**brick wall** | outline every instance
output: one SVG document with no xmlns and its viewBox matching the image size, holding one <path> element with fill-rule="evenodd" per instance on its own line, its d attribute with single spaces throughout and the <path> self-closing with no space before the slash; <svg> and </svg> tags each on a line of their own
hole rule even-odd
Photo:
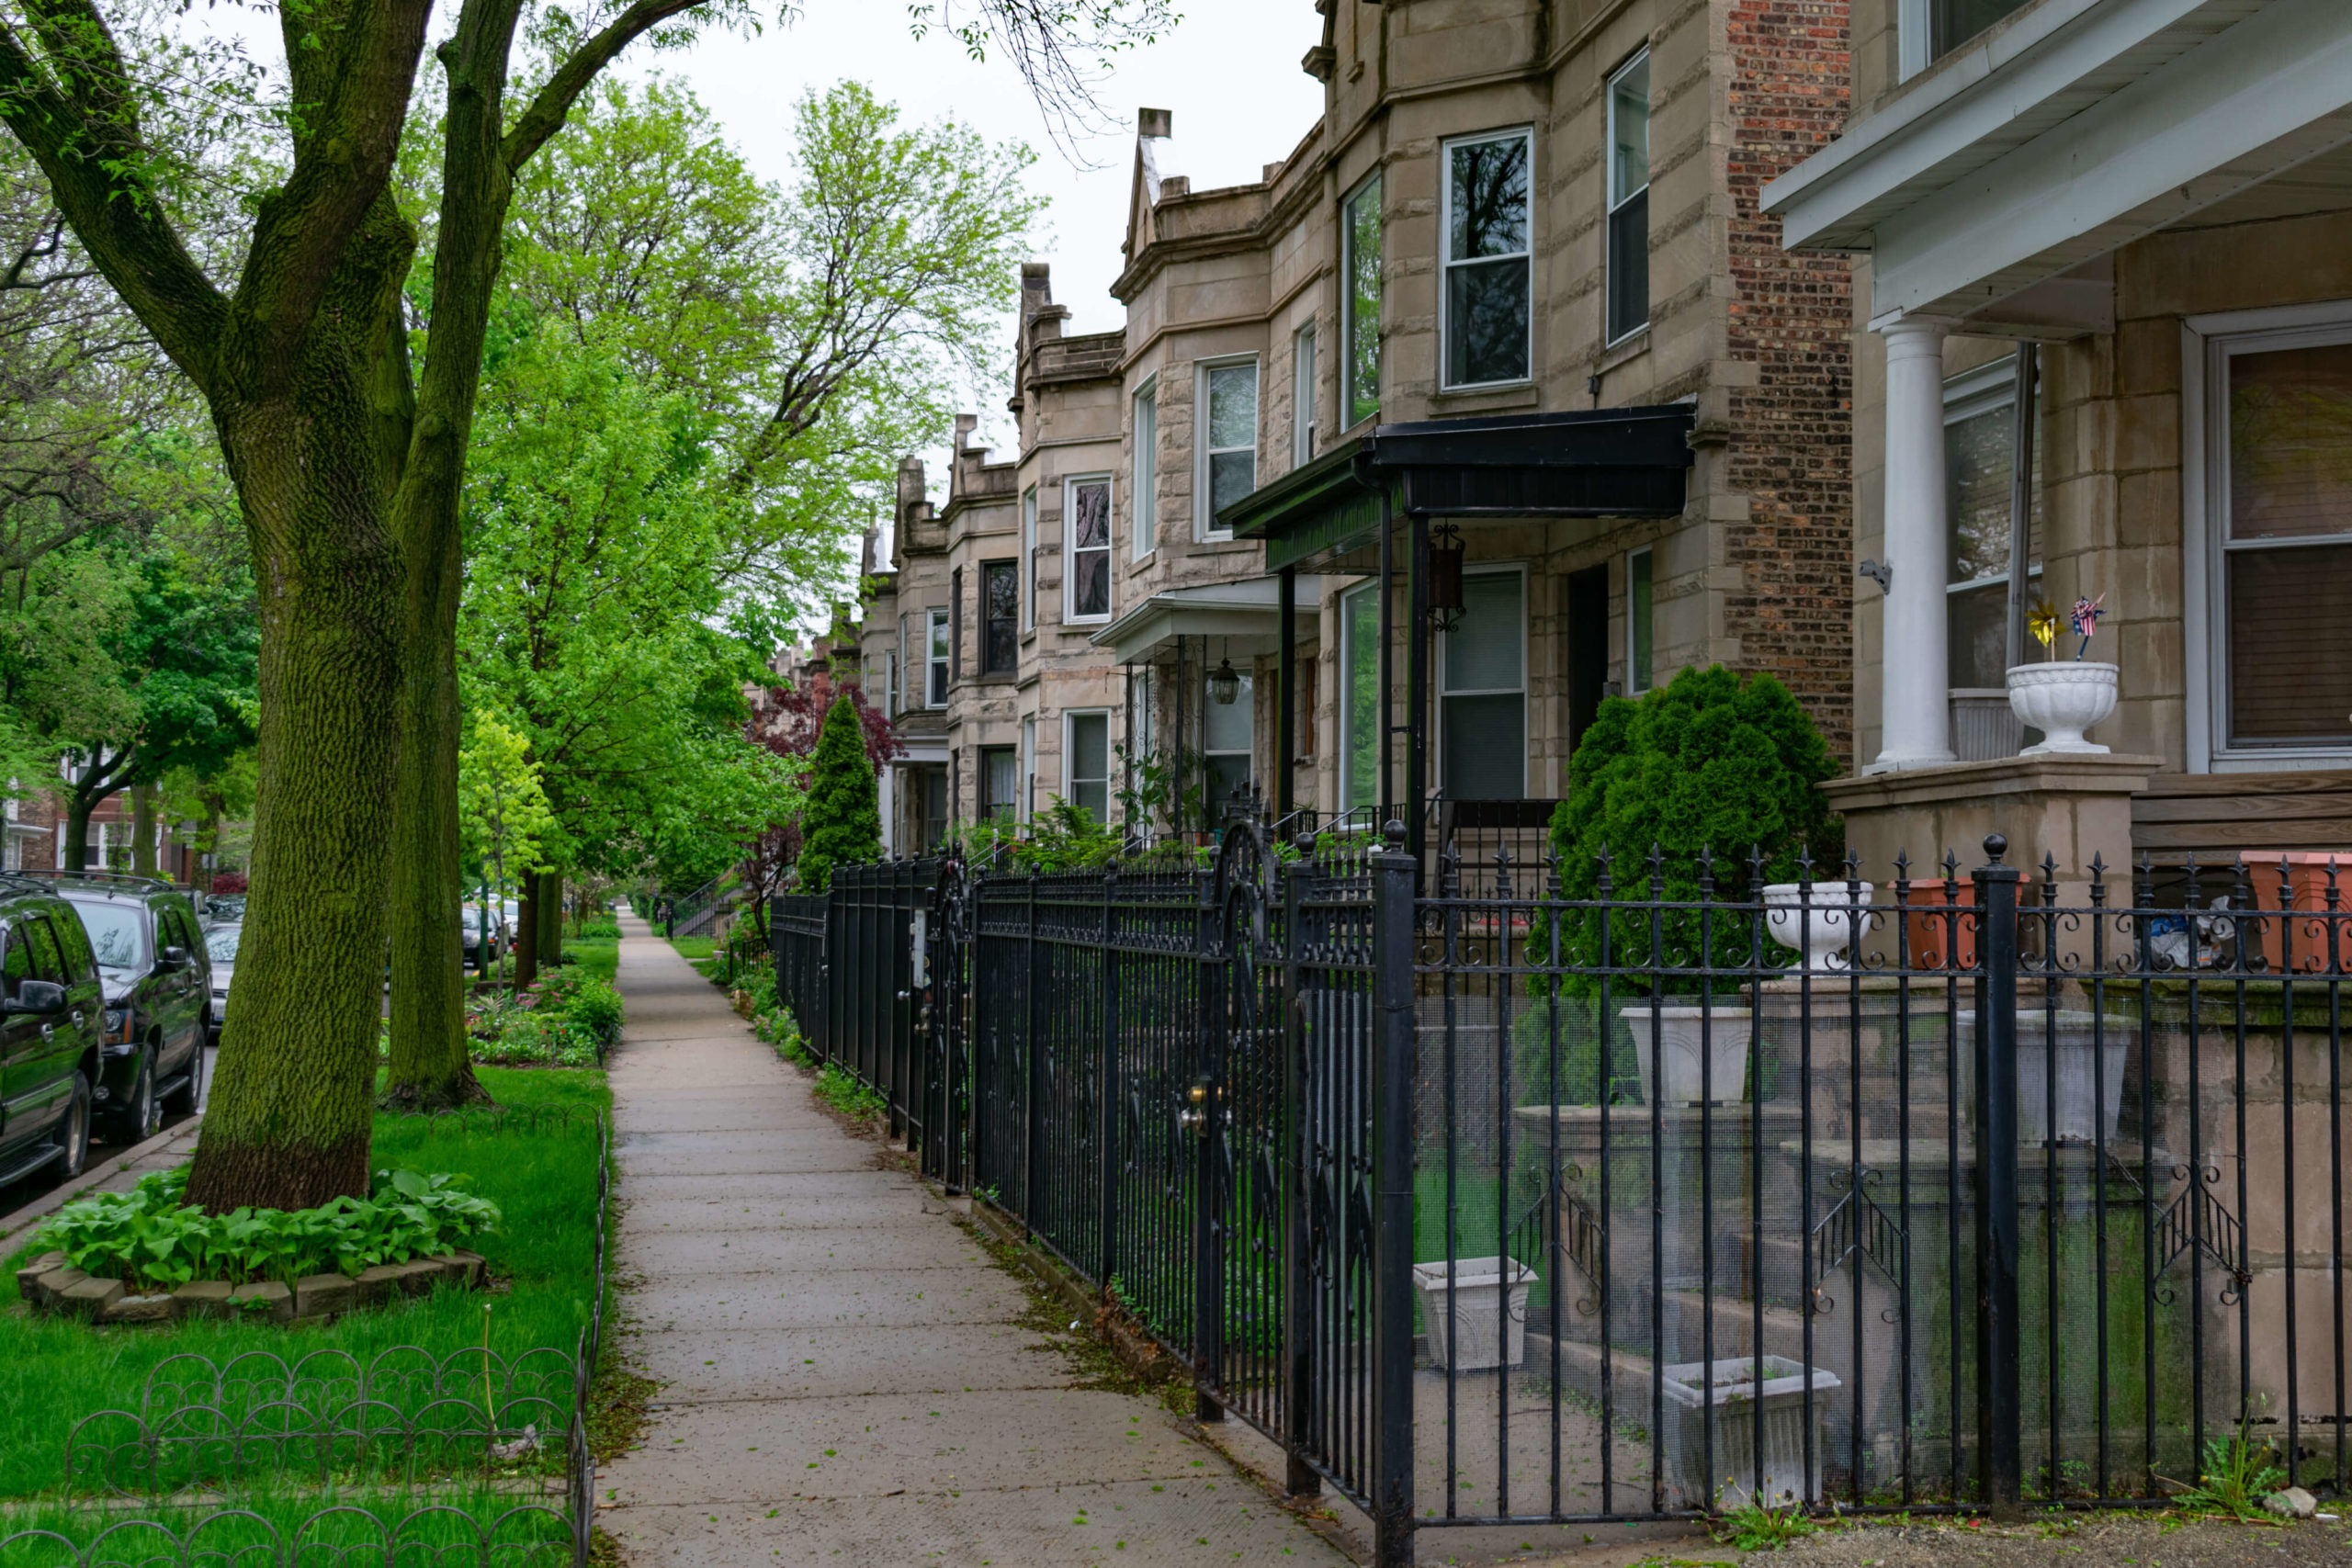
<svg viewBox="0 0 2352 1568">
<path fill-rule="evenodd" d="M 1740 641 L 1743 667 L 1770 672 L 1789 686 L 1816 720 L 1834 757 L 1853 765 L 1852 656 L 1851 302 L 1849 262 L 1837 255 L 1792 255 L 1781 249 L 1780 221 L 1758 211 L 1759 187 L 1819 149 L 1843 128 L 1850 105 L 1849 35 L 1847 0 L 1731 0 L 1727 31 L 1732 54 L 1729 255 L 1734 294 L 1729 311 L 1728 351 L 1733 361 L 1755 365 L 1754 385 L 1729 391 L 1728 482 L 1749 498 L 1748 517 L 1726 525 L 1725 559 L 1739 571 L 1738 587 L 1726 598 L 1724 631 Z"/>
</svg>

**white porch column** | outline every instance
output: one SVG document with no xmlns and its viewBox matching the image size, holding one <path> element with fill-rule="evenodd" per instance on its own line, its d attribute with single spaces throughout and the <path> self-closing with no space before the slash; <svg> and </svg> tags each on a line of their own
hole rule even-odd
<svg viewBox="0 0 2352 1568">
<path fill-rule="evenodd" d="M 1879 328 L 1886 345 L 1884 549 L 1893 578 L 1884 595 L 1881 660 L 1883 750 L 1866 773 L 1951 763 L 1957 760 L 1950 745 L 1946 586 L 1948 539 L 1941 347 L 1950 324 L 1939 318 L 1903 318 Z"/>
</svg>

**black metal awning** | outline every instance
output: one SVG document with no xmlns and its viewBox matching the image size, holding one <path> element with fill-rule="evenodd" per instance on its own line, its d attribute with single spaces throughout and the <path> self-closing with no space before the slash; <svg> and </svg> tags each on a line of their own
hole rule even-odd
<svg viewBox="0 0 2352 1568">
<path fill-rule="evenodd" d="M 1335 559 L 1375 540 L 1386 500 L 1391 516 L 1539 518 L 1668 516 L 1681 513 L 1692 456 L 1687 438 L 1697 412 L 1688 404 L 1383 424 L 1262 486 L 1218 513 L 1217 522 L 1239 537 L 1264 539 L 1268 572 Z"/>
</svg>

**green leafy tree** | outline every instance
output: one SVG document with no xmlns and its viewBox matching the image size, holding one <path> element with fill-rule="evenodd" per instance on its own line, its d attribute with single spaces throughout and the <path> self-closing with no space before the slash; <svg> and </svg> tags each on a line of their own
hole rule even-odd
<svg viewBox="0 0 2352 1568">
<path fill-rule="evenodd" d="M 1551 835 L 1565 895 L 1569 900 L 1600 900 L 1604 865 L 1611 900 L 1696 903 L 1709 887 L 1715 898 L 1752 898 L 1758 863 L 1762 882 L 1795 880 L 1803 856 L 1811 853 L 1818 874 L 1838 875 L 1841 841 L 1817 784 L 1834 775 L 1834 763 L 1815 728 L 1789 691 L 1769 674 L 1739 677 L 1718 666 L 1686 669 L 1639 700 L 1607 700 L 1579 741 L 1571 761 L 1569 795 L 1555 814 Z M 1600 909 L 1574 910 L 1561 920 L 1564 958 L 1579 965 L 1739 966 L 1750 954 L 1751 920 L 1673 910 L 1659 924 L 1662 939 L 1653 949 L 1651 920 L 1620 911 L 1609 918 L 1606 954 Z M 1668 977 L 1656 984 L 1661 992 L 1696 991 L 1701 981 Z M 1647 987 L 1639 976 L 1622 976 L 1614 988 L 1629 997 Z M 1534 933 L 1539 951 L 1548 947 L 1548 930 Z"/>
<path fill-rule="evenodd" d="M 0 0 L 0 118 L 31 158 L 91 262 L 204 400 L 243 513 L 264 629 L 253 912 L 244 940 L 242 1050 L 223 1059 L 187 1194 L 198 1207 L 302 1207 L 366 1191 L 387 886 L 402 916 L 392 949 L 396 989 L 422 995 L 432 1017 L 455 1019 L 459 988 L 457 635 L 466 463 L 514 185 L 606 68 L 640 37 L 678 43 L 704 26 L 750 26 L 748 0 L 653 0 L 532 11 L 522 90 L 509 102 L 525 0 L 459 0 L 437 41 L 429 0 L 344 0 L 277 7 L 285 70 L 249 107 L 234 96 L 245 76 L 231 45 L 193 62 L 133 0 Z M 942 0 L 919 0 L 910 24 L 956 27 L 970 46 L 998 48 L 1047 100 L 1086 91 L 1072 53 L 1115 47 L 1167 20 L 1165 0 L 1089 0 L 1076 6 L 981 0 L 950 18 Z M 427 51 L 442 70 L 429 310 L 413 344 L 403 295 L 420 237 L 394 194 L 393 167 L 417 107 Z M 266 129 L 266 154 L 232 165 L 262 173 L 225 244 L 204 245 L 192 214 L 221 184 L 176 155 L 168 130 L 240 116 Z"/>
<path fill-rule="evenodd" d="M 867 753 L 856 707 L 845 694 L 829 708 L 811 761 L 808 797 L 804 818 L 807 840 L 797 862 L 803 892 L 824 892 L 835 866 L 875 861 L 880 857 L 880 824 L 876 769 Z"/>
</svg>

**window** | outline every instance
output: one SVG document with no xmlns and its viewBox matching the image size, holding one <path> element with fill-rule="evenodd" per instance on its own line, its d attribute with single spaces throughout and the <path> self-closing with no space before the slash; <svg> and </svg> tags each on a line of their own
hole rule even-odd
<svg viewBox="0 0 2352 1568">
<path fill-rule="evenodd" d="M 6 935 L 6 948 L 0 948 L 0 997 L 13 998 L 21 981 L 38 977 L 33 965 L 32 951 L 27 931 L 28 922 L 20 919 Z"/>
<path fill-rule="evenodd" d="M 1944 407 L 1949 550 L 1947 615 L 1949 685 L 1960 689 L 2004 689 L 2007 664 L 2008 581 L 2016 442 L 2015 358 L 2011 356 L 1946 381 Z M 2029 522 L 2029 579 L 2039 574 L 2041 540 L 2040 453 L 2034 452 L 2035 479 Z"/>
<path fill-rule="evenodd" d="M 1034 628 L 1037 618 L 1037 587 L 1039 572 L 1038 507 L 1036 488 L 1033 486 L 1023 493 L 1023 500 L 1022 570 L 1023 580 L 1022 626 L 1024 630 Z"/>
<path fill-rule="evenodd" d="M 1295 468 L 1310 460 L 1315 455 L 1317 331 L 1312 321 L 1296 333 L 1294 339 L 1292 461 Z"/>
<path fill-rule="evenodd" d="M 965 625 L 963 587 L 964 569 L 958 566 L 951 571 L 949 646 L 951 681 L 960 681 L 964 675 L 965 649 L 963 633 Z"/>
<path fill-rule="evenodd" d="M 1901 0 L 1898 17 L 1900 76 L 1906 80 L 2026 6 L 2030 0 Z"/>
<path fill-rule="evenodd" d="M 943 765 L 934 765 L 922 770 L 922 795 L 923 816 L 922 826 L 922 846 L 926 849 L 937 847 L 944 841 L 950 817 L 950 784 L 948 769 Z"/>
<path fill-rule="evenodd" d="M 1611 78 L 1607 97 L 1609 158 L 1607 174 L 1606 338 L 1614 343 L 1646 324 L 1648 319 L 1647 191 L 1649 180 L 1649 58 L 1645 50 Z"/>
<path fill-rule="evenodd" d="M 1378 412 L 1382 286 L 1381 175 L 1375 175 L 1344 203 L 1341 218 L 1340 321 L 1341 328 L 1340 404 L 1344 429 L 1374 416 Z"/>
<path fill-rule="evenodd" d="M 1382 705 L 1379 683 L 1379 610 L 1375 584 L 1367 583 L 1351 591 L 1341 600 L 1340 675 L 1341 809 L 1369 808 L 1378 804 L 1379 736 Z"/>
<path fill-rule="evenodd" d="M 1110 771 L 1109 715 L 1104 711 L 1072 712 L 1066 716 L 1062 798 L 1070 805 L 1087 811 L 1098 824 L 1108 820 Z"/>
<path fill-rule="evenodd" d="M 1523 380 L 1529 376 L 1531 318 L 1530 169 L 1531 136 L 1521 131 L 1451 143 L 1446 148 L 1442 219 L 1445 386 L 1466 387 Z"/>
<path fill-rule="evenodd" d="M 1018 623 L 1020 602 L 1017 562 L 1007 560 L 982 563 L 982 637 L 980 652 L 980 674 L 1000 675 L 1015 673 L 1018 662 Z"/>
<path fill-rule="evenodd" d="M 1111 606 L 1110 558 L 1111 485 L 1107 476 L 1066 480 L 1064 502 L 1065 522 L 1065 623 L 1108 619 Z"/>
<path fill-rule="evenodd" d="M 899 653 L 895 650 L 886 651 L 885 689 L 888 716 L 895 719 L 902 711 L 902 693 L 900 685 L 901 666 Z"/>
<path fill-rule="evenodd" d="M 1440 638 L 1441 785 L 1453 799 L 1518 799 L 1526 793 L 1525 636 L 1525 576 L 1520 568 L 1464 573 L 1462 613 L 1454 628 Z"/>
<path fill-rule="evenodd" d="M 1033 819 L 1035 812 L 1036 747 L 1036 717 L 1032 715 L 1023 717 L 1019 765 L 1020 818 L 1025 822 Z"/>
<path fill-rule="evenodd" d="M 1204 716 L 1204 773 L 1208 791 L 1207 808 L 1210 824 L 1221 823 L 1226 804 L 1251 783 L 1252 772 L 1254 694 L 1252 675 L 1241 672 L 1237 698 L 1232 704 L 1218 704 L 1209 695 L 1205 679 L 1200 694 Z"/>
<path fill-rule="evenodd" d="M 2352 746 L 2352 322 L 2339 306 L 2189 321 L 2192 331 L 2207 325 L 2262 325 L 2264 329 L 2207 337 L 2200 393 L 2208 433 L 2205 483 L 2190 488 L 2203 506 L 2192 522 L 2191 569 L 2204 579 L 2203 592 L 2190 592 L 2191 615 L 2203 610 L 2203 636 L 2190 626 L 2192 658 L 2202 657 L 2210 702 L 2204 728 L 2211 753 L 2277 763 L 2298 754 L 2339 757 Z"/>
<path fill-rule="evenodd" d="M 1008 746 L 987 746 L 978 749 L 980 773 L 982 819 L 1008 823 L 1013 821 L 1018 795 L 1018 760 L 1014 747 Z"/>
<path fill-rule="evenodd" d="M 1148 384 L 1134 399 L 1131 507 L 1133 511 L 1132 554 L 1137 560 L 1152 553 L 1156 547 L 1156 385 Z"/>
<path fill-rule="evenodd" d="M 951 630 L 949 612 L 944 608 L 933 608 L 929 613 L 927 656 L 927 683 L 926 705 L 931 707 L 944 707 L 947 704 L 950 681 L 950 660 Z"/>
<path fill-rule="evenodd" d="M 1254 491 L 1257 436 L 1257 364 L 1255 360 L 1202 367 L 1200 445 L 1204 465 L 1196 493 L 1206 494 L 1210 503 L 1201 522 L 1203 537 L 1227 538 L 1230 531 L 1218 523 L 1219 513 Z"/>
<path fill-rule="evenodd" d="M 1629 552 L 1626 561 L 1627 694 L 1638 695 L 1650 690 L 1653 682 L 1653 552 L 1648 547 Z"/>
</svg>

